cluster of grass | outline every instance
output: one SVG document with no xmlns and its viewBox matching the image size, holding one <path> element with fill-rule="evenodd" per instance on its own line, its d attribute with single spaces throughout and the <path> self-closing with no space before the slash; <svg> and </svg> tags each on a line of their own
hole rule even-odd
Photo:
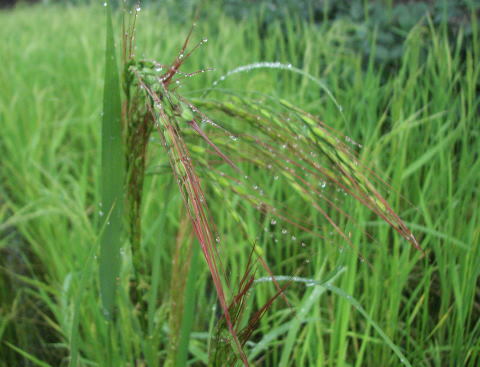
<svg viewBox="0 0 480 367">
<path fill-rule="evenodd" d="M 478 133 L 479 46 L 475 20 L 473 44 L 465 50 L 460 32 L 456 44 L 450 45 L 443 33 L 423 23 L 409 33 L 398 72 L 388 76 L 347 47 L 349 26 L 339 21 L 321 27 L 293 21 L 276 26 L 273 22 L 262 40 L 256 20 L 237 23 L 217 11 L 212 18 L 200 19 L 194 38 L 209 37 L 209 42 L 185 62 L 185 70 L 217 69 L 182 81 L 182 94 L 194 100 L 219 80 L 207 110 L 249 90 L 293 102 L 364 146 L 358 151 L 363 162 L 389 180 L 388 201 L 413 230 L 427 255 L 423 257 L 361 205 L 347 202 L 350 215 L 335 218 L 356 246 L 349 250 L 319 212 L 297 200 L 285 177 L 276 180 L 269 171 L 242 161 L 249 183 L 263 189 L 267 200 L 287 206 L 291 218 L 306 218 L 326 240 L 306 232 L 294 237 L 288 223 L 283 227 L 269 214 L 262 215 L 244 205 L 248 192 L 242 197 L 232 190 L 217 194 L 221 180 L 204 189 L 218 231 L 222 236 L 221 254 L 230 279 L 242 279 L 248 262 L 253 237 L 275 275 L 307 275 L 321 283 L 298 277 L 288 287 L 289 308 L 280 300 L 274 303 L 244 348 L 252 364 L 271 366 L 394 366 L 409 363 L 415 366 L 475 366 L 480 357 L 480 337 L 478 279 L 480 271 L 479 218 L 475 204 L 479 184 Z M 180 194 L 166 171 L 169 162 L 158 136 L 152 136 L 144 188 L 141 256 L 150 275 L 136 286 L 148 290 L 147 320 L 141 320 L 131 300 L 131 257 L 127 246 L 119 250 L 122 266 L 118 281 L 117 328 L 111 329 L 104 316 L 98 290 L 98 225 L 102 219 L 99 193 L 100 129 L 104 67 L 104 13 L 101 6 L 73 8 L 54 7 L 21 9 L 0 15 L 2 31 L 0 83 L 1 165 L 0 231 L 0 365 L 75 365 L 156 366 L 167 360 L 178 366 L 207 364 L 213 330 L 221 314 L 208 269 L 197 255 L 198 243 L 191 241 Z M 142 11 L 137 34 L 137 55 L 168 63 L 176 57 L 189 28 L 169 21 L 168 13 Z M 280 70 L 255 70 L 220 78 L 237 66 L 263 60 L 294 65 L 325 83 L 343 109 L 307 77 Z M 250 299 L 253 310 L 262 307 L 276 292 L 258 281 Z M 246 140 L 233 124 L 234 137 L 220 146 L 229 153 Z M 176 351 L 168 349 L 175 329 L 181 330 Z M 184 302 L 183 318 L 172 313 L 176 302 Z M 369 240 L 359 228 L 364 228 L 374 235 L 376 241 Z M 359 262 L 357 249 L 370 265 Z M 210 171 L 198 172 L 208 181 Z M 213 112 L 220 122 L 227 117 Z"/>
</svg>

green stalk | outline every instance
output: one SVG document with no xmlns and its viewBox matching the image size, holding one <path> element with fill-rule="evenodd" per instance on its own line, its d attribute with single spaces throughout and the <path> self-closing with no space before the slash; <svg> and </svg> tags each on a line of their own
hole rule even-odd
<svg viewBox="0 0 480 367">
<path fill-rule="evenodd" d="M 120 87 L 114 41 L 111 8 L 106 6 L 106 53 L 104 99 L 103 103 L 101 177 L 101 209 L 100 213 L 102 217 L 101 226 L 103 230 L 100 237 L 100 264 L 99 268 L 100 278 L 100 291 L 105 317 L 112 320 L 115 306 L 115 294 L 120 267 L 120 253 L 122 230 L 125 168 L 123 148 L 121 118 L 122 114 L 121 107 Z"/>
<path fill-rule="evenodd" d="M 200 247 L 198 244 L 194 243 L 191 250 L 190 270 L 188 276 L 187 283 L 185 289 L 183 317 L 181 322 L 179 338 L 174 367 L 183 367 L 187 365 L 188 350 L 191 330 L 194 322 L 195 290 L 195 285 L 199 275 L 199 255 Z"/>
</svg>

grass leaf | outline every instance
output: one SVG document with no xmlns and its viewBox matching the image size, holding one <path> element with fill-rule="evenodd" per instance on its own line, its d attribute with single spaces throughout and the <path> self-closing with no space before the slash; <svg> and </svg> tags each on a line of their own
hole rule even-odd
<svg viewBox="0 0 480 367">
<path fill-rule="evenodd" d="M 106 316 L 110 318 L 114 310 L 116 285 L 120 267 L 120 250 L 123 214 L 124 182 L 125 172 L 124 157 L 122 144 L 121 111 L 120 86 L 116 58 L 113 31 L 111 8 L 107 5 L 106 10 L 107 21 L 106 26 L 105 80 L 103 110 L 102 135 L 101 195 L 101 213 L 107 213 L 102 224 L 103 230 L 101 234 L 100 271 L 100 286 L 102 302 Z"/>
</svg>

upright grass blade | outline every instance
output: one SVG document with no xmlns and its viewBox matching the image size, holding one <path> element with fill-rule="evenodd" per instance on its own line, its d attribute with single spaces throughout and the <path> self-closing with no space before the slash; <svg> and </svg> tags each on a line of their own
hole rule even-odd
<svg viewBox="0 0 480 367">
<path fill-rule="evenodd" d="M 105 77 L 102 130 L 101 185 L 101 207 L 100 214 L 103 219 L 101 223 L 102 231 L 100 239 L 101 250 L 100 255 L 100 292 L 106 318 L 112 318 L 115 304 L 115 294 L 120 266 L 120 247 L 122 230 L 125 168 L 122 143 L 121 108 L 120 86 L 116 58 L 113 31 L 111 8 L 106 6 L 106 30 Z"/>
<path fill-rule="evenodd" d="M 199 274 L 200 261 L 199 253 L 200 249 L 198 245 L 194 244 L 192 247 L 192 251 L 190 263 L 190 271 L 188 275 L 185 292 L 184 307 L 177 350 L 175 362 L 175 367 L 182 367 L 187 365 L 188 350 L 191 331 L 193 326 L 194 320 L 195 290 L 195 284 Z"/>
</svg>

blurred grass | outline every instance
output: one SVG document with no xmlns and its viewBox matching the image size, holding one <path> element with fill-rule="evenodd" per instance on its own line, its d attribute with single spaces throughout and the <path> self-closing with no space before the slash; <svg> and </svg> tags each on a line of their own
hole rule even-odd
<svg viewBox="0 0 480 367">
<path fill-rule="evenodd" d="M 287 342 L 291 366 L 396 366 L 401 364 L 381 340 L 366 315 L 378 325 L 414 366 L 476 366 L 480 357 L 480 301 L 478 282 L 480 270 L 480 219 L 478 213 L 478 188 L 480 183 L 478 95 L 480 55 L 477 24 L 473 21 L 473 45 L 462 52 L 462 32 L 454 45 L 449 44 L 441 31 L 422 24 L 409 32 L 399 70 L 388 77 L 346 46 L 351 25 L 340 20 L 320 28 L 291 19 L 285 29 L 273 23 L 260 40 L 256 19 L 237 23 L 213 9 L 211 19 L 199 19 L 198 39 L 208 37 L 210 42 L 187 61 L 185 70 L 216 69 L 185 81 L 182 93 L 193 96 L 239 65 L 260 61 L 291 63 L 323 81 L 343 107 L 344 120 L 328 96 L 304 77 L 280 71 L 257 70 L 228 77 L 220 87 L 243 91 L 257 91 L 284 98 L 318 115 L 324 121 L 362 144 L 361 157 L 415 206 L 400 200 L 390 203 L 413 228 L 428 256 L 422 259 L 383 224 L 375 221 L 363 208 L 350 208 L 360 224 L 373 230 L 379 243 L 369 243 L 354 231 L 351 237 L 373 268 L 359 262 L 352 251 L 339 252 L 337 248 L 306 237 L 307 248 L 302 251 L 294 241 L 280 240 L 281 247 L 264 244 L 267 258 L 277 274 L 294 275 L 303 256 L 308 256 L 313 275 L 324 265 L 332 270 L 340 263 L 347 268 L 334 285 L 357 300 L 366 313 L 360 315 L 345 298 L 326 292 L 314 302 L 306 320 L 301 320 L 296 340 L 287 337 L 288 330 L 283 328 L 292 318 L 292 311 L 277 303 L 262 322 L 249 347 L 253 353 L 272 329 L 278 333 L 257 356 L 262 366 L 276 366 L 286 362 L 284 347 Z M 67 365 L 71 351 L 71 335 L 77 335 L 78 366 L 102 365 L 112 337 L 114 365 L 134 365 L 144 358 L 147 365 L 158 365 L 166 356 L 171 257 L 180 220 L 180 196 L 171 190 L 168 213 L 161 193 L 170 185 L 167 175 L 150 175 L 145 183 L 143 259 L 155 258 L 156 286 L 149 304 L 149 338 L 141 334 L 134 310 L 129 307 L 127 287 L 119 287 L 119 327 L 109 336 L 100 307 L 95 265 L 87 266 L 97 237 L 95 223 L 100 200 L 98 196 L 104 48 L 103 6 L 77 7 L 35 7 L 0 13 L 2 67 L 0 71 L 0 124 L 3 128 L 0 140 L 0 215 L 0 366 L 29 365 L 26 358 L 8 346 L 6 342 L 53 366 Z M 189 27 L 169 21 L 167 13 L 142 11 L 138 31 L 138 54 L 169 63 L 176 55 Z M 205 334 L 216 315 L 211 311 L 216 300 L 206 266 L 202 265 L 195 280 L 195 316 L 188 358 L 193 365 L 202 365 L 208 352 Z M 228 234 L 225 261 L 233 279 L 241 276 L 250 246 L 237 231 L 224 202 L 239 203 L 232 195 L 216 202 L 212 191 L 211 207 L 219 233 Z M 288 192 L 266 172 L 249 172 L 270 194 L 288 200 Z M 308 217 L 322 229 L 326 226 L 319 215 L 297 204 L 288 203 L 296 215 Z M 264 230 L 254 210 L 243 218 L 252 234 Z M 121 255 L 123 265 L 119 284 L 128 284 L 131 265 L 128 253 Z M 289 297 L 294 306 L 309 303 L 310 292 L 292 291 Z M 261 305 L 272 291 L 257 285 L 254 303 Z M 154 146 L 149 156 L 152 167 L 167 163 Z"/>
</svg>

